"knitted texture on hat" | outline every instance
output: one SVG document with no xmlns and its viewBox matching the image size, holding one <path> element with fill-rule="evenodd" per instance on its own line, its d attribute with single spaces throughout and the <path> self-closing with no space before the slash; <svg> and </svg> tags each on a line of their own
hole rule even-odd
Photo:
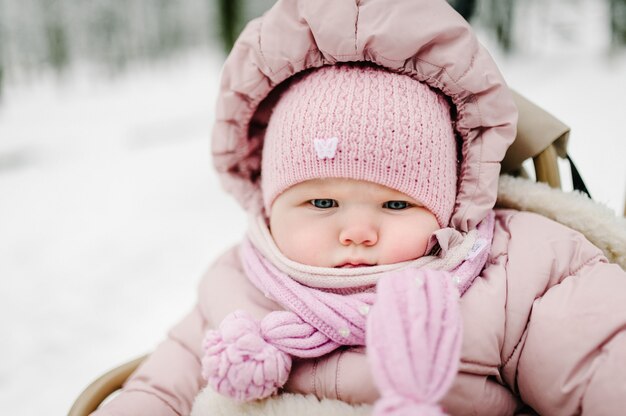
<svg viewBox="0 0 626 416">
<path fill-rule="evenodd" d="M 444 98 L 426 85 L 408 76 L 369 66 L 355 65 L 334 65 L 320 68 L 292 82 L 279 99 L 270 118 L 264 140 L 261 178 L 265 208 L 268 214 L 275 198 L 290 187 L 303 181 L 319 178 L 347 178 L 369 181 L 386 186 L 407 194 L 421 203 L 433 213 L 442 227 L 447 226 L 453 210 L 456 196 L 457 164 L 456 146 L 449 106 Z"/>
</svg>

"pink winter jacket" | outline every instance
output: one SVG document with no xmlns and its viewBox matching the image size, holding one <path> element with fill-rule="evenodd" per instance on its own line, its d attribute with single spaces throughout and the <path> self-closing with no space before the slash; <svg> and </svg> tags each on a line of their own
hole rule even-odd
<svg viewBox="0 0 626 416">
<path fill-rule="evenodd" d="M 504 80 L 486 51 L 479 45 L 466 22 L 442 0 L 281 0 L 261 18 L 248 24 L 225 63 L 213 136 L 213 160 L 225 186 L 251 214 L 262 210 L 258 177 L 264 129 L 281 83 L 300 71 L 339 62 L 367 61 L 414 77 L 447 94 L 456 111 L 455 129 L 463 143 L 458 195 L 451 225 L 462 232 L 474 229 L 495 204 L 500 163 L 515 134 L 517 114 Z M 619 266 L 607 263 L 601 252 L 580 234 L 537 214 L 497 209 L 493 244 L 485 269 L 461 299 L 464 335 L 459 375 L 441 404 L 452 415 L 513 415 L 526 405 L 543 415 L 618 415 L 626 410 L 626 275 Z M 222 255 L 201 279 L 197 304 L 130 378 L 119 395 L 98 411 L 96 415 L 188 415 L 194 398 L 204 385 L 200 375 L 201 342 L 207 328 L 215 328 L 228 313 L 243 308 L 259 318 L 280 307 L 262 295 L 244 276 L 236 247 Z M 285 390 L 358 403 L 372 403 L 378 396 L 362 348 L 341 349 L 321 358 L 296 361 Z"/>
</svg>

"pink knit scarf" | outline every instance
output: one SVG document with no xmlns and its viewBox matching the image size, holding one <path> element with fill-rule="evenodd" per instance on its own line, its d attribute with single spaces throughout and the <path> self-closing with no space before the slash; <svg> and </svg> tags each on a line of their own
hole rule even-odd
<svg viewBox="0 0 626 416">
<path fill-rule="evenodd" d="M 485 264 L 493 234 L 494 218 L 492 213 L 479 226 L 461 261 L 450 263 L 434 261 L 423 267 L 412 265 L 359 278 L 361 282 L 377 281 L 376 287 L 371 284 L 356 284 L 352 287 L 323 287 L 326 276 L 308 276 L 309 280 L 317 282 L 317 287 L 305 286 L 299 280 L 275 267 L 256 247 L 264 245 L 247 240 L 242 244 L 241 253 L 244 269 L 251 282 L 267 296 L 286 309 L 267 314 L 260 322 L 244 311 L 237 311 L 226 317 L 217 330 L 208 331 L 204 341 L 203 376 L 216 391 L 241 401 L 265 398 L 275 393 L 287 380 L 291 366 L 291 356 L 309 358 L 322 356 L 341 346 L 367 345 L 372 373 L 382 396 L 375 406 L 374 415 L 398 415 L 411 414 L 434 415 L 444 414 L 436 404 L 448 390 L 457 372 L 462 337 L 458 298 L 471 284 Z M 462 240 L 452 244 L 457 250 L 443 246 L 440 254 L 453 253 L 457 257 Z M 451 264 L 450 270 L 434 270 L 432 266 Z"/>
</svg>

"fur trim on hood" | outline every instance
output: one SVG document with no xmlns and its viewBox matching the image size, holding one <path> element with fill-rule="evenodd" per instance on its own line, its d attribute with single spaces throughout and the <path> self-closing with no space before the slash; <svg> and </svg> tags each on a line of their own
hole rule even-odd
<svg viewBox="0 0 626 416">
<path fill-rule="evenodd" d="M 500 179 L 497 203 L 499 207 L 534 212 L 542 215 L 580 232 L 593 244 L 602 250 L 609 261 L 616 263 L 626 270 L 626 219 L 622 217 L 617 217 L 614 212 L 607 207 L 591 200 L 585 195 L 577 191 L 566 193 L 542 183 L 536 183 L 530 180 L 503 175 Z"/>
</svg>

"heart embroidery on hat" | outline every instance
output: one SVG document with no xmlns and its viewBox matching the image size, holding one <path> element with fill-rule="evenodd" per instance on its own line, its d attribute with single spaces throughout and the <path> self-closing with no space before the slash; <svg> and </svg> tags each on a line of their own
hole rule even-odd
<svg viewBox="0 0 626 416">
<path fill-rule="evenodd" d="M 330 159 L 334 158 L 336 151 L 337 147 L 338 139 L 337 137 L 330 137 L 332 138 L 320 139 L 314 139 L 314 145 L 317 155 L 319 159 Z"/>
</svg>

